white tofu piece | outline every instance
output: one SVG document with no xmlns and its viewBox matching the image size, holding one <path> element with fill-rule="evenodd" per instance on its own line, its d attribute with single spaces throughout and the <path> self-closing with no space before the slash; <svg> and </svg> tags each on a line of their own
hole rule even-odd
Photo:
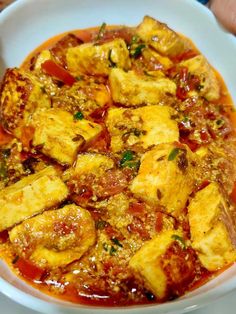
<svg viewBox="0 0 236 314">
<path fill-rule="evenodd" d="M 99 44 L 89 43 L 82 44 L 76 47 L 69 48 L 66 55 L 68 70 L 75 76 L 82 74 L 95 75 L 100 75 L 107 76 L 110 72 L 113 67 L 121 68 L 125 70 L 129 69 L 131 65 L 129 57 L 129 52 L 127 48 L 126 44 L 124 40 L 119 38 L 112 41 L 103 44 Z"/>
<path fill-rule="evenodd" d="M 163 232 L 156 236 L 151 240 L 146 242 L 142 247 L 131 259 L 129 263 L 129 267 L 133 270 L 135 276 L 143 282 L 144 286 L 154 294 L 157 298 L 162 299 L 166 297 L 168 286 L 168 279 L 162 267 L 161 261 L 163 255 L 170 246 L 175 240 L 175 236 L 182 236 L 181 232 L 173 230 L 163 231 Z"/>
<path fill-rule="evenodd" d="M 32 144 L 40 150 L 46 155 L 58 161 L 59 163 L 64 164 L 72 165 L 76 157 L 78 150 L 84 145 L 97 137 L 100 133 L 102 129 L 100 125 L 84 119 L 80 120 L 75 120 L 72 114 L 60 109 L 50 109 L 42 111 L 37 111 L 33 116 L 31 124 L 35 129 Z"/>
<path fill-rule="evenodd" d="M 220 193 L 218 185 L 215 183 L 210 183 L 208 186 L 196 193 L 195 197 L 190 202 L 188 209 L 188 213 L 191 235 L 192 246 L 196 251 L 201 262 L 204 267 L 211 271 L 213 271 L 226 266 L 235 261 L 236 261 L 236 254 L 235 245 L 236 233 L 235 226 L 230 216 L 230 211 L 226 203 L 222 194 Z"/>
<path fill-rule="evenodd" d="M 201 89 L 199 93 L 200 95 L 204 96 L 207 100 L 212 101 L 217 100 L 220 96 L 220 87 L 215 73 L 213 69 L 207 61 L 205 57 L 201 55 L 199 55 L 195 57 L 187 60 L 180 63 L 181 66 L 184 66 L 188 68 L 189 72 L 190 73 L 199 77 L 200 79 L 200 83 Z"/>
<path fill-rule="evenodd" d="M 9 233 L 10 240 L 17 253 L 20 256 L 43 268 L 56 268 L 67 265 L 75 260 L 80 259 L 83 254 L 95 243 L 96 238 L 95 223 L 88 210 L 72 204 L 59 209 L 47 211 L 35 217 L 26 220 L 22 223 L 12 229 Z"/>
<path fill-rule="evenodd" d="M 42 170 L 35 174 L 27 176 L 14 184 L 0 191 L 0 214 L 1 218 L 0 223 L 0 231 L 2 231 L 13 226 L 18 223 L 36 214 L 40 213 L 49 208 L 57 205 L 65 199 L 68 194 L 68 190 L 66 186 L 57 174 L 56 170 L 51 166 Z"/>
<path fill-rule="evenodd" d="M 112 108 L 108 112 L 106 124 L 111 137 L 111 149 L 114 153 L 125 149 L 137 146 L 147 149 L 153 145 L 170 142 L 178 141 L 179 137 L 179 132 L 177 124 L 175 120 L 171 119 L 171 115 L 175 113 L 171 107 L 154 105 L 152 106 L 146 106 L 135 109 Z"/>
<path fill-rule="evenodd" d="M 109 76 L 109 80 L 111 91 L 113 101 L 121 104 L 128 107 L 144 105 L 153 105 L 163 103 L 176 94 L 176 84 L 168 78 L 157 78 L 149 76 L 139 75 L 132 71 L 126 72 L 121 69 L 113 68 Z"/>
<path fill-rule="evenodd" d="M 184 51 L 184 42 L 182 38 L 178 34 L 172 30 L 165 24 L 158 21 L 148 16 L 145 16 L 141 24 L 137 28 L 137 33 L 140 38 L 163 55 L 172 56 L 178 55 Z"/>
<path fill-rule="evenodd" d="M 141 159 L 141 163 L 138 174 L 131 183 L 130 188 L 131 192 L 137 197 L 145 201 L 151 205 L 160 205 L 164 207 L 167 212 L 177 215 L 184 209 L 188 198 L 192 191 L 194 183 L 193 169 L 192 164 L 194 160 L 193 154 L 185 144 L 180 148 L 174 143 L 167 143 L 165 144 L 160 144 L 143 155 Z"/>
</svg>

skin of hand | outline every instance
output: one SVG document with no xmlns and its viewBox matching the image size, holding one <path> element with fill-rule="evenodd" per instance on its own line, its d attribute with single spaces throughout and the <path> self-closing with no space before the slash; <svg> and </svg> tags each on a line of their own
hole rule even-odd
<svg viewBox="0 0 236 314">
<path fill-rule="evenodd" d="M 236 34 L 236 0 L 210 0 L 208 5 L 209 7 L 223 26 L 227 29 L 234 34 Z"/>
</svg>

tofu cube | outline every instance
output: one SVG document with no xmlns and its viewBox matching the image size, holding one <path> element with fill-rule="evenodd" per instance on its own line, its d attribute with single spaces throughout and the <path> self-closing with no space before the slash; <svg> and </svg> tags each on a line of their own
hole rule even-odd
<svg viewBox="0 0 236 314">
<path fill-rule="evenodd" d="M 114 67 L 121 68 L 125 70 L 129 69 L 131 65 L 129 57 L 129 52 L 127 48 L 126 44 L 124 40 L 119 38 L 106 43 L 100 45 L 92 43 L 86 43 L 76 47 L 68 48 L 66 56 L 68 70 L 75 76 L 82 74 L 108 76 L 113 66 Z"/>
<path fill-rule="evenodd" d="M 33 115 L 31 123 L 35 130 L 33 138 L 32 144 L 46 155 L 58 161 L 59 163 L 64 164 L 72 165 L 75 160 L 78 150 L 84 145 L 94 139 L 99 135 L 102 129 L 100 125 L 84 119 L 80 120 L 75 120 L 71 114 L 66 111 L 59 109 L 49 109 L 47 110 L 38 111 Z"/>
<path fill-rule="evenodd" d="M 174 56 L 180 54 L 184 51 L 184 42 L 182 38 L 178 34 L 172 30 L 165 24 L 158 21 L 148 16 L 145 16 L 141 24 L 137 28 L 136 32 L 141 39 L 162 54 L 168 56 Z"/>
<path fill-rule="evenodd" d="M 180 63 L 181 66 L 184 66 L 188 68 L 189 72 L 190 73 L 199 77 L 201 89 L 199 93 L 200 95 L 205 97 L 207 100 L 212 101 L 217 100 L 220 96 L 220 87 L 215 73 L 213 69 L 207 61 L 204 56 L 200 55 L 199 55 L 195 57 L 187 60 Z"/>
<path fill-rule="evenodd" d="M 187 200 L 192 191 L 194 183 L 194 179 L 192 163 L 194 161 L 194 157 L 192 153 L 186 145 L 180 147 L 174 143 L 167 143 L 165 144 L 160 144 L 143 155 L 141 159 L 141 163 L 138 174 L 131 183 L 130 188 L 131 192 L 137 197 L 145 201 L 151 205 L 160 205 L 164 207 L 167 212 L 178 216 L 181 211 L 186 205 Z"/>
<path fill-rule="evenodd" d="M 50 269 L 61 267 L 79 259 L 95 242 L 96 238 L 96 233 L 94 221 L 89 212 L 89 211 L 74 204 L 70 204 L 56 210 L 50 210 L 34 217 L 26 220 L 19 225 L 13 228 L 9 233 L 10 240 L 16 252 L 22 257 L 30 261 L 40 267 Z"/>
<path fill-rule="evenodd" d="M 106 121 L 106 125 L 111 137 L 111 150 L 114 152 L 118 152 L 128 148 L 131 148 L 135 150 L 135 147 L 142 147 L 143 149 L 147 149 L 153 145 L 171 142 L 178 141 L 179 137 L 179 130 L 176 121 L 171 119 L 171 115 L 175 113 L 171 107 L 154 105 L 152 106 L 146 106 L 135 109 L 112 108 L 108 111 L 108 115 Z"/>
<path fill-rule="evenodd" d="M 215 183 L 210 183 L 208 186 L 196 193 L 195 197 L 190 202 L 188 209 L 188 214 L 190 227 L 192 246 L 196 251 L 201 262 L 204 267 L 211 271 L 213 271 L 226 266 L 235 261 L 236 261 L 236 233 L 235 224 L 232 218 L 232 215 L 222 195 L 219 190 L 219 186 Z"/>
<path fill-rule="evenodd" d="M 129 266 L 137 279 L 141 280 L 145 287 L 149 290 L 159 299 L 164 299 L 168 292 L 168 278 L 162 266 L 162 257 L 170 246 L 174 241 L 176 235 L 181 237 L 181 233 L 178 231 L 169 230 L 163 232 L 156 236 L 151 240 L 146 242 L 138 252 L 136 252 L 129 262 Z"/>
<path fill-rule="evenodd" d="M 165 104 L 165 101 L 170 99 L 170 97 L 174 96 L 176 92 L 176 84 L 168 78 L 157 78 L 143 75 L 139 75 L 132 71 L 126 72 L 121 69 L 113 68 L 109 76 L 109 80 L 111 91 L 112 98 L 114 102 L 119 103 L 123 105 L 128 107 L 145 105 L 153 105 L 163 103 Z"/>
<path fill-rule="evenodd" d="M 8 69 L 3 79 L 0 96 L 0 100 L 1 120 L 3 125 L 5 129 L 14 134 L 16 137 L 21 138 L 21 128 L 26 125 L 31 115 L 36 109 L 43 108 L 50 108 L 51 102 L 49 98 L 44 91 L 43 86 L 31 73 L 20 69 L 14 68 L 12 69 Z"/>
<path fill-rule="evenodd" d="M 0 231 L 2 231 L 13 226 L 18 223 L 36 214 L 43 212 L 44 210 L 57 205 L 65 199 L 68 194 L 68 190 L 66 186 L 57 174 L 56 170 L 51 166 L 42 170 L 35 174 L 27 176 L 14 184 L 1 190 L 0 195 L 0 214 L 1 218 L 0 225 Z"/>
</svg>

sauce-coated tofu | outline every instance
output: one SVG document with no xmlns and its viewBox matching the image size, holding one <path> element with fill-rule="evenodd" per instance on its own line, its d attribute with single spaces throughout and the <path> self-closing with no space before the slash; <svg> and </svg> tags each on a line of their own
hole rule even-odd
<svg viewBox="0 0 236 314">
<path fill-rule="evenodd" d="M 180 63 L 181 66 L 186 66 L 188 69 L 190 74 L 192 74 L 198 76 L 200 80 L 200 86 L 201 88 L 199 93 L 200 95 L 205 97 L 208 101 L 213 101 L 218 99 L 220 95 L 220 87 L 217 79 L 213 69 L 212 69 L 210 65 L 207 61 L 204 56 L 200 55 L 193 58 L 187 60 Z"/>
<path fill-rule="evenodd" d="M 80 258 L 95 242 L 96 234 L 94 221 L 89 212 L 89 211 L 74 204 L 70 204 L 56 210 L 47 211 L 35 217 L 26 220 L 22 223 L 11 230 L 9 234 L 11 242 L 18 255 L 32 262 L 38 266 L 44 268 L 54 268 L 66 265 Z"/>
<path fill-rule="evenodd" d="M 109 76 L 109 81 L 111 89 L 112 98 L 115 102 L 119 103 L 128 107 L 133 106 L 138 106 L 146 104 L 149 105 L 164 103 L 165 105 L 165 100 L 176 94 L 176 84 L 172 81 L 167 78 L 157 78 L 143 75 L 139 75 L 132 71 L 126 72 L 120 69 L 113 68 Z"/>
<path fill-rule="evenodd" d="M 125 43 L 124 39 L 115 39 L 115 40 L 102 44 L 85 43 L 79 46 L 68 49 L 66 57 L 67 61 L 68 70 L 74 75 L 86 74 L 93 75 L 99 75 L 106 76 L 111 72 L 112 67 L 116 67 L 128 70 L 130 66 L 129 52 Z"/>
<path fill-rule="evenodd" d="M 166 210 L 166 211 L 177 215 L 185 207 L 188 197 L 192 191 L 194 182 L 192 164 L 195 161 L 192 153 L 186 145 L 180 147 L 173 143 L 169 143 L 167 144 L 161 144 L 142 155 L 140 168 L 138 174 L 131 184 L 130 189 L 134 195 L 152 205 L 162 205 Z"/>
<path fill-rule="evenodd" d="M 67 197 L 68 191 L 67 187 L 59 177 L 54 168 L 50 166 L 42 170 L 35 174 L 27 176 L 14 184 L 3 189 L 0 193 L 0 214 L 1 218 L 0 223 L 0 231 L 7 229 L 24 220 L 36 214 L 43 212 L 44 210 L 57 205 Z"/>
<path fill-rule="evenodd" d="M 145 16 L 141 24 L 137 28 L 137 33 L 140 38 L 145 42 L 164 55 L 170 56 L 174 56 L 179 54 L 183 52 L 184 48 L 184 42 L 182 38 L 178 34 L 172 30 L 165 24 L 158 21 L 148 16 Z"/>
<path fill-rule="evenodd" d="M 188 212 L 192 244 L 193 247 L 196 251 L 203 266 L 209 270 L 214 271 L 227 265 L 228 265 L 236 260 L 236 255 L 235 244 L 236 234 L 235 225 L 232 220 L 228 206 L 225 201 L 223 196 L 220 192 L 217 183 L 210 183 L 208 186 L 196 193 L 195 197 L 191 201 L 188 207 Z"/>
<path fill-rule="evenodd" d="M 140 147 L 147 149 L 153 145 L 170 142 L 178 141 L 179 135 L 178 127 L 176 121 L 171 119 L 171 114 L 174 114 L 174 110 L 166 106 L 152 105 L 154 106 L 146 106 L 135 109 L 131 109 L 113 108 L 109 110 L 106 122 L 111 138 L 111 148 L 114 153 L 129 148 Z"/>
<path fill-rule="evenodd" d="M 33 137 L 33 145 L 43 152 L 46 155 L 58 161 L 59 163 L 72 165 L 76 157 L 78 150 L 84 145 L 98 136 L 102 129 L 100 125 L 84 119 L 80 120 L 76 120 L 70 113 L 60 109 L 51 109 L 43 111 L 39 111 L 34 114 L 32 121 L 32 125 L 35 129 Z"/>
<path fill-rule="evenodd" d="M 5 129 L 13 133 L 16 137 L 20 138 L 22 133 L 20 128 L 27 124 L 29 118 L 34 111 L 39 108 L 50 108 L 51 104 L 50 100 L 44 91 L 43 86 L 31 73 L 20 69 L 14 68 L 7 70 L 2 83 L 2 87 L 0 93 L 0 100 L 1 120 L 3 125 Z"/>
<path fill-rule="evenodd" d="M 168 283 L 168 279 L 161 262 L 163 256 L 168 248 L 174 241 L 175 236 L 181 236 L 181 232 L 170 230 L 169 231 L 165 231 L 156 236 L 151 240 L 145 243 L 142 247 L 131 259 L 129 263 L 130 268 L 133 270 L 135 276 L 143 282 L 145 287 L 153 293 L 157 298 L 162 299 L 166 297 Z"/>
</svg>

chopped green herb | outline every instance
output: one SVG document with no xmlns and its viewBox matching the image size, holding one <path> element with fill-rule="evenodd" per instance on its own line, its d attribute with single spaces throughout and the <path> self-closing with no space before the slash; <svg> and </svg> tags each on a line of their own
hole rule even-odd
<svg viewBox="0 0 236 314">
<path fill-rule="evenodd" d="M 17 254 L 12 261 L 12 264 L 14 264 L 19 260 L 19 256 Z"/>
<path fill-rule="evenodd" d="M 199 91 L 201 91 L 204 87 L 204 85 L 199 84 L 196 89 Z"/>
<path fill-rule="evenodd" d="M 83 113 L 80 111 L 78 111 L 78 112 L 74 114 L 74 119 L 77 120 L 82 120 L 84 117 Z"/>
<path fill-rule="evenodd" d="M 139 45 L 130 53 L 133 58 L 136 58 L 140 56 L 142 52 L 142 51 L 146 46 L 145 44 L 141 44 Z"/>
<path fill-rule="evenodd" d="M 108 251 L 108 247 L 109 247 L 107 243 L 103 243 L 103 249 L 106 251 Z"/>
<path fill-rule="evenodd" d="M 108 55 L 108 59 L 110 63 L 110 67 L 115 68 L 116 67 L 116 63 L 112 61 L 112 57 L 111 59 L 112 53 L 112 49 L 110 49 Z"/>
<path fill-rule="evenodd" d="M 173 234 L 171 238 L 178 242 L 182 248 L 182 249 L 186 249 L 186 245 L 184 240 L 183 239 L 183 238 L 178 235 Z"/>
<path fill-rule="evenodd" d="M 111 256 L 114 256 L 117 250 L 117 249 L 112 246 L 111 247 L 109 253 Z"/>
<path fill-rule="evenodd" d="M 95 226 L 97 230 L 101 230 L 105 228 L 107 224 L 106 221 L 102 220 L 99 220 L 95 222 Z"/>
<path fill-rule="evenodd" d="M 176 157 L 178 154 L 180 149 L 178 148 L 174 148 L 170 153 L 168 157 L 168 161 L 173 161 Z"/>
<path fill-rule="evenodd" d="M 220 119 L 216 120 L 216 124 L 219 128 L 220 127 L 224 124 L 224 120 L 223 119 Z"/>
<path fill-rule="evenodd" d="M 189 119 L 186 115 L 183 120 L 184 124 L 185 123 L 189 121 Z"/>
<path fill-rule="evenodd" d="M 124 152 L 120 161 L 120 165 L 122 166 L 128 161 L 132 161 L 134 158 L 134 153 L 130 150 L 128 150 Z"/>
<path fill-rule="evenodd" d="M 80 75 L 76 77 L 76 80 L 79 81 L 83 80 L 85 78 L 81 75 Z"/>
<path fill-rule="evenodd" d="M 137 35 L 133 35 L 135 36 L 132 36 L 131 40 L 130 45 L 137 43 L 139 39 L 139 36 Z"/>
<path fill-rule="evenodd" d="M 97 39 L 96 37 L 97 40 L 101 39 L 104 35 L 106 26 L 106 24 L 107 23 L 103 22 L 98 32 Z"/>
<path fill-rule="evenodd" d="M 124 247 L 123 246 L 119 241 L 117 238 L 112 238 L 111 241 L 116 245 L 120 247 Z"/>
</svg>

